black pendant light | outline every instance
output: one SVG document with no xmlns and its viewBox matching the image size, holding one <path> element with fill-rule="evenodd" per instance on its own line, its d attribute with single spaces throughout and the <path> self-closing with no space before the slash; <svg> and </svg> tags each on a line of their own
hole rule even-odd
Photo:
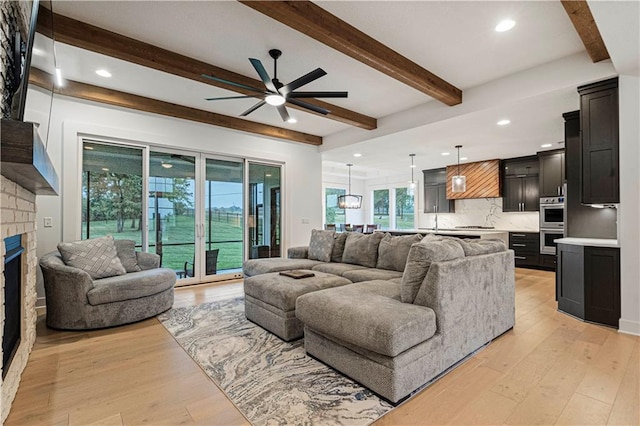
<svg viewBox="0 0 640 426">
<path fill-rule="evenodd" d="M 349 181 L 348 192 L 346 195 L 342 195 L 338 196 L 338 207 L 342 209 L 361 209 L 362 195 L 355 195 L 351 194 L 351 168 L 354 164 L 346 164 L 349 168 Z"/>
</svg>

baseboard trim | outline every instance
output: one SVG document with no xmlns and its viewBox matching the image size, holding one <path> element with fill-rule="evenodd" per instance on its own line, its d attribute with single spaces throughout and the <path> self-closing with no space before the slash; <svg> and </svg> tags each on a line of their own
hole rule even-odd
<svg viewBox="0 0 640 426">
<path fill-rule="evenodd" d="M 628 334 L 638 336 L 640 336 L 640 322 L 621 319 L 619 321 L 619 333 Z"/>
</svg>

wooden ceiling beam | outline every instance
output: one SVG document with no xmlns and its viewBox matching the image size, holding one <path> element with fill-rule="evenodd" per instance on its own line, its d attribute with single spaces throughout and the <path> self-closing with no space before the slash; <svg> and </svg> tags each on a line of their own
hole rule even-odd
<svg viewBox="0 0 640 426">
<path fill-rule="evenodd" d="M 311 2 L 306 0 L 288 1 L 248 1 L 238 0 L 243 4 L 276 20 L 385 74 L 450 106 L 462 103 L 462 91 L 429 71 L 337 17 Z"/>
<path fill-rule="evenodd" d="M 116 106 L 151 113 L 203 123 L 267 137 L 319 146 L 322 142 L 322 137 L 263 124 L 238 118 L 192 108 L 118 91 L 65 79 L 64 87 L 55 87 L 52 75 L 32 67 L 29 74 L 29 82 L 43 88 L 50 89 L 54 86 L 54 93 L 62 95 Z"/>
<path fill-rule="evenodd" d="M 586 1 L 582 0 L 560 0 L 563 6 L 593 62 L 596 63 L 610 58 L 610 56 L 588 5 Z"/>
<path fill-rule="evenodd" d="M 202 74 L 213 75 L 220 78 L 259 88 L 264 86 L 260 80 L 247 77 L 219 67 L 143 42 L 79 21 L 54 13 L 54 32 L 56 41 L 161 71 L 185 78 L 247 95 L 256 96 L 255 92 L 218 82 L 202 77 Z M 316 99 L 305 99 L 306 102 L 326 109 L 331 112 L 327 115 L 320 114 L 292 104 L 287 104 L 288 107 L 368 130 L 374 130 L 377 126 L 377 119 Z M 50 20 L 42 19 L 42 23 L 46 26 Z"/>
</svg>

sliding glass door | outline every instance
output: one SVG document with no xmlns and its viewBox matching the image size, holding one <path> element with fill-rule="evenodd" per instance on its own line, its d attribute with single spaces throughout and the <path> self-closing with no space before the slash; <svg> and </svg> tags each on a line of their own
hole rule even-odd
<svg viewBox="0 0 640 426">
<path fill-rule="evenodd" d="M 248 259 L 275 257 L 280 257 L 281 253 L 281 166 L 249 162 L 248 169 L 249 182 L 248 221 L 248 251 L 247 255 Z"/>
<path fill-rule="evenodd" d="M 194 277 L 193 266 L 196 253 L 196 156 L 155 151 L 151 151 L 149 156 L 148 203 L 148 231 L 149 250 L 161 256 L 162 266 L 175 270 L 179 278 Z"/>
<path fill-rule="evenodd" d="M 225 157 L 219 157 L 186 151 L 84 140 L 83 145 L 81 236 L 86 239 L 111 234 L 117 239 L 133 239 L 139 249 L 155 253 L 161 256 L 161 266 L 174 270 L 180 285 L 241 276 L 243 259 L 281 256 L 281 166 Z"/>
<path fill-rule="evenodd" d="M 223 159 L 205 158 L 204 201 L 204 257 L 201 256 L 204 266 L 204 276 L 210 276 L 219 273 L 233 273 L 241 271 L 243 259 L 244 224 L 243 192 L 244 170 L 243 162 L 239 160 L 232 161 Z"/>
</svg>

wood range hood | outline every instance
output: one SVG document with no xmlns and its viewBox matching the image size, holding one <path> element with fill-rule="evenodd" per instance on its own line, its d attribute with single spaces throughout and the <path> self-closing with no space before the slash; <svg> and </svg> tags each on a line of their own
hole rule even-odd
<svg viewBox="0 0 640 426">
<path fill-rule="evenodd" d="M 37 126 L 33 123 L 7 119 L 2 119 L 0 130 L 0 173 L 8 179 L 37 195 L 59 195 L 59 180 L 54 167 L 37 132 Z"/>
</svg>

